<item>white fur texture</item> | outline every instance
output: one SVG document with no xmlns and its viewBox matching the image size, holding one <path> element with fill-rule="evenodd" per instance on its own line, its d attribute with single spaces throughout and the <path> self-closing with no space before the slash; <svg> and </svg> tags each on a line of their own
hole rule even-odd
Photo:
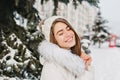
<svg viewBox="0 0 120 80">
<path fill-rule="evenodd" d="M 56 45 L 47 41 L 43 41 L 39 44 L 38 49 L 38 51 L 42 57 L 43 56 L 46 60 L 51 61 L 53 61 L 69 70 L 70 72 L 78 76 L 83 74 L 83 73 L 85 70 L 85 64 L 83 60 L 78 56 L 74 54 L 72 54 L 70 50 L 67 50 L 63 49 Z"/>
</svg>

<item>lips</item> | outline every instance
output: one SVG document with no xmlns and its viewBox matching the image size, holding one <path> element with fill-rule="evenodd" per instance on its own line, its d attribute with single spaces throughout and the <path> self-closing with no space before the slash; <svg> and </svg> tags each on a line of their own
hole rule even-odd
<svg viewBox="0 0 120 80">
<path fill-rule="evenodd" d="M 67 42 L 72 42 L 73 40 L 73 36 L 69 37 L 64 41 Z"/>
</svg>

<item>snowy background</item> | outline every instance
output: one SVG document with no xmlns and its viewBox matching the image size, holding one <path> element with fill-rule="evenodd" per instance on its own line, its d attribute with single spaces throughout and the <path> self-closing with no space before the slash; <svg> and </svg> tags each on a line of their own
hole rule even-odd
<svg viewBox="0 0 120 80">
<path fill-rule="evenodd" d="M 120 30 L 119 32 L 120 28 L 120 9 L 119 11 L 120 4 L 120 0 L 100 0 L 100 4 L 99 4 L 102 14 L 103 17 L 109 21 L 108 25 L 111 29 L 111 32 L 118 35 L 119 37 L 120 35 Z"/>
<path fill-rule="evenodd" d="M 95 70 L 95 80 L 120 80 L 120 70 L 119 72 L 120 68 L 120 46 L 119 48 L 117 47 L 110 48 L 108 47 L 108 43 L 104 43 L 101 48 L 99 48 L 95 46 L 90 46 L 91 52 L 90 56 L 91 55 L 93 59 L 92 65 L 93 63 Z"/>
</svg>

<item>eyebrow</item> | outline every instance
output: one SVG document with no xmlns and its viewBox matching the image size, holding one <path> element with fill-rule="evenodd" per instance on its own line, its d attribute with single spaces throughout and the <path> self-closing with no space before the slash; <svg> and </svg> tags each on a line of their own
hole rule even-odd
<svg viewBox="0 0 120 80">
<path fill-rule="evenodd" d="M 63 31 L 63 29 L 59 30 L 56 34 L 58 34 L 58 33 Z M 66 29 L 70 26 L 67 25 L 65 29 Z"/>
<path fill-rule="evenodd" d="M 68 24 L 66 27 L 67 28 L 65 29 L 70 28 Z"/>
<path fill-rule="evenodd" d="M 63 29 L 59 30 L 56 34 L 58 34 L 58 33 L 63 31 Z"/>
</svg>

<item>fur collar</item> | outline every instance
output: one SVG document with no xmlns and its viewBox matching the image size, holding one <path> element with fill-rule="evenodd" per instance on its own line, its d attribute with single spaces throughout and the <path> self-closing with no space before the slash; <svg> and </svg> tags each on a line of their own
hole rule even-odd
<svg viewBox="0 0 120 80">
<path fill-rule="evenodd" d="M 85 64 L 83 60 L 78 56 L 74 54 L 72 54 L 70 50 L 67 50 L 63 49 L 56 45 L 45 40 L 46 41 L 42 41 L 39 45 L 38 48 L 38 52 L 39 52 L 41 56 L 43 56 L 46 60 L 53 61 L 64 67 L 70 71 L 72 73 L 78 76 L 82 75 L 82 74 L 85 70 Z"/>
</svg>

